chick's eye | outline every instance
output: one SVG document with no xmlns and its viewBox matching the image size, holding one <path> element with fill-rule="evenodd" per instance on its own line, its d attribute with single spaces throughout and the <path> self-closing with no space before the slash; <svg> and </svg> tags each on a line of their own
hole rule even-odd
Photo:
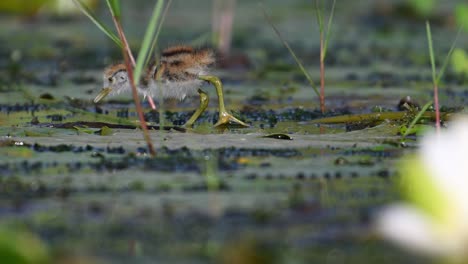
<svg viewBox="0 0 468 264">
<path fill-rule="evenodd" d="M 120 78 L 123 82 L 125 79 L 125 77 L 121 76 Z"/>
</svg>

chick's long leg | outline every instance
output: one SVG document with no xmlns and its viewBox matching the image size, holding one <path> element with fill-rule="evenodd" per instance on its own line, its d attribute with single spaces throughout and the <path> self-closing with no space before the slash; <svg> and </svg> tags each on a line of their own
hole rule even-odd
<svg viewBox="0 0 468 264">
<path fill-rule="evenodd" d="M 219 118 L 218 122 L 213 126 L 215 127 L 226 126 L 230 124 L 231 122 L 239 125 L 243 127 L 249 127 L 249 125 L 243 122 L 236 118 L 225 109 L 223 91 L 222 83 L 218 77 L 206 75 L 207 76 L 199 76 L 199 79 L 207 81 L 211 83 L 215 87 L 218 98 L 219 110 Z"/>
<path fill-rule="evenodd" d="M 198 89 L 198 91 L 200 98 L 200 105 L 199 107 L 191 117 L 185 124 L 184 126 L 187 127 L 192 127 L 194 123 L 199 117 L 206 109 L 208 105 L 209 101 L 209 98 L 206 92 L 200 89 Z"/>
<path fill-rule="evenodd" d="M 151 96 L 148 96 L 147 99 L 152 109 L 152 110 L 156 110 L 157 109 L 155 104 Z"/>
<path fill-rule="evenodd" d="M 166 66 L 165 64 L 161 64 L 160 67 L 157 68 L 154 76 L 153 77 L 156 82 L 160 85 L 161 76 L 162 76 L 166 68 Z M 157 110 L 156 105 L 153 100 L 151 96 L 148 96 L 148 99 L 147 99 L 152 109 L 153 110 Z"/>
</svg>

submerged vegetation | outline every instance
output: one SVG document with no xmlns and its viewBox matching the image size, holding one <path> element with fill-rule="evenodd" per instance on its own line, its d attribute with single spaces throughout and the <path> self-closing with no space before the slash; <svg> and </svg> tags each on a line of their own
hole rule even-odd
<svg viewBox="0 0 468 264">
<path fill-rule="evenodd" d="M 454 121 L 454 116 L 463 115 L 468 98 L 466 62 L 466 4 L 451 0 L 441 9 L 438 1 L 381 1 L 369 3 L 338 1 L 264 1 L 259 8 L 257 2 L 226 0 L 206 1 L 95 1 L 73 0 L 76 5 L 73 16 L 39 11 L 44 4 L 39 1 L 22 13 L 5 7 L 6 15 L 1 15 L 0 84 L 0 251 L 0 262 L 26 263 L 376 263 L 385 261 L 425 263 L 428 259 L 405 249 L 442 244 L 442 248 L 428 248 L 441 257 L 456 251 L 455 261 L 465 261 L 464 251 L 453 250 L 452 246 L 465 247 L 463 196 L 464 181 L 457 181 L 455 175 L 464 176 L 465 172 L 452 163 L 463 164 L 466 121 Z M 141 102 L 136 90 L 150 60 L 167 47 L 183 43 L 213 43 L 220 55 L 215 73 L 224 84 L 225 112 L 232 112 L 251 126 L 244 128 L 229 126 L 213 128 L 222 118 L 217 103 L 208 104 L 192 127 L 182 127 L 192 116 L 197 99 L 159 101 L 157 109 L 147 97 Z M 92 101 L 102 88 L 102 68 L 123 60 L 133 84 L 133 98 L 123 93 L 97 105 Z M 413 244 L 407 236 L 390 236 L 390 241 L 403 242 L 404 248 L 394 247 L 379 235 L 402 234 L 398 220 L 416 214 L 421 222 L 411 222 L 413 229 L 426 222 L 433 223 L 421 232 L 427 244 Z M 403 211 L 386 211 L 381 208 L 399 201 L 406 203 Z M 440 125 L 440 137 L 425 135 Z M 444 182 L 445 165 L 455 172 Z M 3 1 L 14 4 L 14 10 L 20 10 L 22 1 Z M 320 79 L 320 89 L 311 81 Z"/>
</svg>

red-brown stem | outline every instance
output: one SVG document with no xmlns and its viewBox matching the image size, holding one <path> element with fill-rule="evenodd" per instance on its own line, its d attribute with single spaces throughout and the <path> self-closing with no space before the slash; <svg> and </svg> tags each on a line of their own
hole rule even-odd
<svg viewBox="0 0 468 264">
<path fill-rule="evenodd" d="M 233 20 L 234 18 L 236 4 L 236 0 L 223 1 L 219 0 L 213 0 L 212 21 L 212 30 L 214 34 L 217 47 L 221 54 L 225 55 L 229 54 L 231 48 Z"/>
<path fill-rule="evenodd" d="M 134 63 L 131 58 L 133 58 L 130 48 L 124 34 L 123 35 L 123 30 L 119 21 L 117 18 L 113 17 L 113 20 L 118 32 L 119 36 L 122 41 L 123 45 L 122 50 L 127 71 L 131 86 L 132 90 L 132 93 L 136 109 L 142 129 L 144 138 L 147 144 L 149 152 L 152 157 L 156 157 L 156 153 L 153 146 L 144 117 L 137 90 L 134 81 L 133 69 L 132 62 Z"/>
<path fill-rule="evenodd" d="M 118 34 L 124 39 L 122 41 L 124 46 L 127 47 L 128 47 L 127 53 L 129 57 L 133 68 L 137 65 L 136 64 L 135 60 L 128 43 L 123 30 L 120 23 L 118 23 L 117 22 L 116 27 L 118 27 L 118 32 L 122 32 Z M 157 108 L 153 100 L 149 95 L 147 98 L 147 99 L 150 105 L 153 110 L 156 110 Z M 114 22 L 115 24 L 115 19 Z"/>
<path fill-rule="evenodd" d="M 114 17 L 113 16 L 113 20 L 118 32 L 124 47 L 124 49 L 129 57 L 132 67 L 136 67 L 136 63 L 133 55 L 131 51 L 130 47 L 128 43 L 122 27 L 120 22 L 119 21 L 119 20 Z"/>
<path fill-rule="evenodd" d="M 320 32 L 320 108 L 323 115 L 325 112 L 325 87 L 324 89 L 325 83 L 325 74 L 324 55 L 324 45 L 323 32 Z"/>
<path fill-rule="evenodd" d="M 226 55 L 229 54 L 231 46 L 232 36 L 232 32 L 234 15 L 236 3 L 236 0 L 231 0 L 226 3 L 226 5 L 222 11 L 220 23 L 220 33 L 219 31 L 220 38 L 219 47 L 218 47 L 221 52 L 221 53 Z"/>
<path fill-rule="evenodd" d="M 434 84 L 434 104 L 436 116 L 436 133 L 439 134 L 440 132 L 440 115 L 439 106 L 438 89 L 438 85 L 436 84 Z"/>
</svg>

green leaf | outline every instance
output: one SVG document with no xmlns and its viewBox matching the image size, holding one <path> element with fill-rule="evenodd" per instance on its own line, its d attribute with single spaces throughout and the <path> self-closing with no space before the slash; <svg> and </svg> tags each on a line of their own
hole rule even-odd
<svg viewBox="0 0 468 264">
<path fill-rule="evenodd" d="M 461 32 L 462 28 L 461 27 L 458 31 L 456 36 L 446 57 L 445 56 L 444 62 L 442 67 L 439 71 L 439 73 L 437 77 L 436 82 L 438 85 L 440 82 L 440 80 L 444 74 L 447 67 L 450 59 L 455 48 L 456 43 Z"/>
<path fill-rule="evenodd" d="M 96 18 L 92 12 L 82 1 L 83 0 L 73 0 L 75 4 L 80 10 L 80 11 L 88 17 L 97 27 L 111 39 L 120 47 L 122 47 L 122 43 L 119 37 L 108 28 Z"/>
<path fill-rule="evenodd" d="M 330 15 L 327 26 L 327 31 L 325 37 L 326 38 L 325 41 L 323 55 L 323 59 L 325 59 L 327 52 L 327 50 L 329 39 L 332 23 L 334 17 L 334 13 L 335 9 L 336 0 L 333 0 L 332 9 L 331 7 Z"/>
<path fill-rule="evenodd" d="M 144 65 L 147 66 L 150 60 L 157 43 L 158 38 L 165 20 L 167 13 L 172 2 L 172 0 L 168 0 L 168 1 L 162 15 L 160 22 L 158 23 L 158 27 L 155 35 L 151 44 L 151 48 L 146 59 Z"/>
<path fill-rule="evenodd" d="M 118 20 L 119 20 L 121 16 L 120 0 L 106 0 L 113 17 L 114 16 Z"/>
<path fill-rule="evenodd" d="M 437 84 L 436 79 L 435 59 L 434 57 L 433 44 L 431 30 L 429 21 L 426 21 L 426 30 L 428 43 L 430 59 L 432 69 L 432 73 L 433 81 L 434 85 Z"/>
<path fill-rule="evenodd" d="M 164 1 L 162 0 L 158 0 L 155 6 L 149 23 L 143 40 L 142 47 L 141 47 L 137 58 L 136 65 L 134 73 L 134 79 L 135 85 L 138 85 L 145 66 L 145 62 L 147 62 L 147 59 L 150 54 L 148 53 L 151 49 L 154 38 L 155 40 L 158 24 L 158 22 L 162 12 Z"/>
<path fill-rule="evenodd" d="M 319 30 L 321 34 L 324 30 L 323 29 L 323 17 L 322 15 L 323 11 L 321 7 L 321 2 L 320 0 L 316 0 L 315 2 L 316 6 L 316 14 L 317 22 L 319 26 Z"/>
<path fill-rule="evenodd" d="M 467 32 L 468 32 L 468 4 L 462 3 L 464 4 L 458 4 L 455 9 L 455 18 L 458 26 L 460 27 Z"/>
</svg>

